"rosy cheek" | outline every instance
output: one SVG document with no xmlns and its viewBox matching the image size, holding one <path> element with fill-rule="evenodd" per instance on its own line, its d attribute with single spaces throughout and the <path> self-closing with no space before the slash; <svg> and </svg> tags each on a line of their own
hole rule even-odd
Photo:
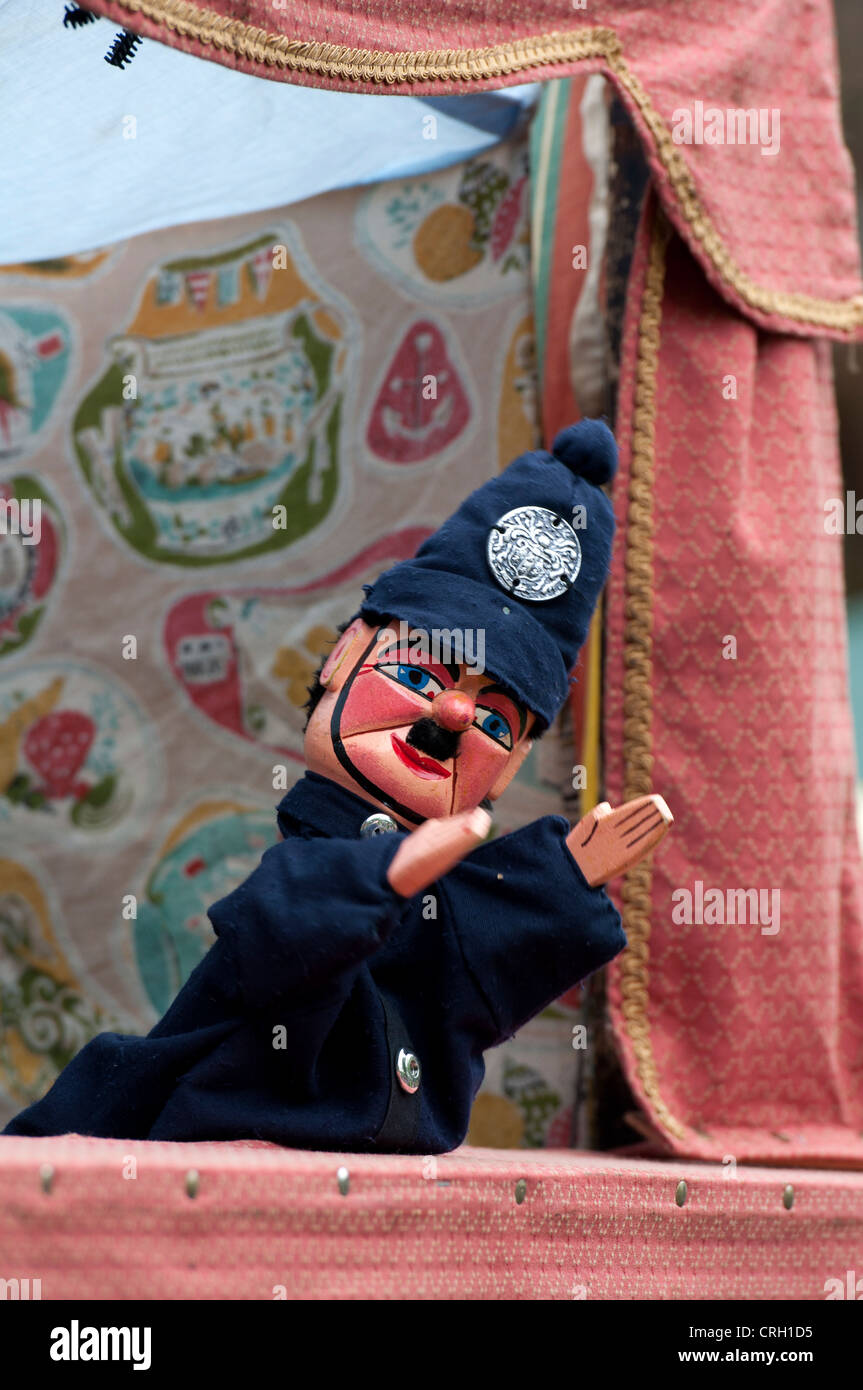
<svg viewBox="0 0 863 1390">
<path fill-rule="evenodd" d="M 372 670 L 360 673 L 355 677 L 342 710 L 340 720 L 340 733 L 342 737 L 373 730 L 408 725 L 430 713 L 431 702 L 408 690 L 396 682 Z"/>
<path fill-rule="evenodd" d="M 456 767 L 456 786 L 452 812 L 475 806 L 485 797 L 507 764 L 512 751 L 496 745 L 489 736 L 472 727 L 461 736 Z"/>
</svg>

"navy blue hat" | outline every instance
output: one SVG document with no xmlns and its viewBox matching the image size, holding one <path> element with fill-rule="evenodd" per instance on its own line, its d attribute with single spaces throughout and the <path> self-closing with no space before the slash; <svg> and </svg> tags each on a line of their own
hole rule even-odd
<svg viewBox="0 0 863 1390">
<path fill-rule="evenodd" d="M 485 630 L 485 665 L 489 673 L 533 712 L 544 728 L 551 723 L 568 694 L 570 672 L 587 635 L 592 613 L 608 573 L 614 529 L 613 506 L 599 486 L 612 480 L 618 463 L 614 436 L 603 421 L 586 419 L 558 433 L 551 450 L 522 454 L 500 474 L 473 492 L 441 527 L 421 544 L 415 556 L 392 567 L 367 588 L 359 615 L 372 624 L 395 618 L 423 631 Z"/>
</svg>

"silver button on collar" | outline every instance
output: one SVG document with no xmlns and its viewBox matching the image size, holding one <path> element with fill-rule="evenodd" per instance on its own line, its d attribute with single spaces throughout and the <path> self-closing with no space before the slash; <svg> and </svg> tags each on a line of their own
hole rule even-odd
<svg viewBox="0 0 863 1390">
<path fill-rule="evenodd" d="M 386 814 L 378 812 L 371 815 L 364 820 L 360 828 L 360 835 L 365 838 L 397 832 L 399 828 L 393 818 Z"/>
<path fill-rule="evenodd" d="M 400 1085 L 408 1094 L 414 1094 L 419 1088 L 421 1076 L 421 1067 L 418 1057 L 412 1052 L 401 1049 L 396 1059 L 396 1073 Z"/>
</svg>

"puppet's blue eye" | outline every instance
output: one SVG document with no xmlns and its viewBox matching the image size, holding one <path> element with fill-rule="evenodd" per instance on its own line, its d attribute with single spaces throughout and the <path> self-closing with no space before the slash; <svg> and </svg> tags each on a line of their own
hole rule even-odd
<svg viewBox="0 0 863 1390">
<path fill-rule="evenodd" d="M 415 690 L 422 692 L 426 690 L 430 684 L 432 679 L 428 672 L 421 668 L 409 665 L 398 665 L 396 672 L 396 679 L 401 683 Z"/>
<path fill-rule="evenodd" d="M 498 711 L 490 709 L 483 709 L 478 707 L 476 723 L 481 730 L 508 749 L 512 748 L 512 735 L 510 727 L 507 721 Z"/>
<path fill-rule="evenodd" d="M 376 667 L 379 673 L 429 698 L 433 698 L 443 687 L 428 671 L 421 667 L 408 664 L 386 664 L 382 663 Z"/>
</svg>

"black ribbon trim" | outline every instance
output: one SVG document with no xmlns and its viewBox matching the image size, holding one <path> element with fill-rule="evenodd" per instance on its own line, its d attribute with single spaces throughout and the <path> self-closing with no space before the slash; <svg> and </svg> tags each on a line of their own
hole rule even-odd
<svg viewBox="0 0 863 1390">
<path fill-rule="evenodd" d="M 415 1143 L 419 1121 L 421 1087 L 413 1094 L 406 1092 L 400 1084 L 396 1070 L 396 1060 L 401 1049 L 409 1052 L 413 1051 L 403 1020 L 393 1000 L 382 990 L 378 990 L 384 1012 L 386 1038 L 389 1057 L 391 1083 L 389 1104 L 382 1126 L 375 1139 L 376 1147 L 391 1152 L 411 1152 Z"/>
</svg>

